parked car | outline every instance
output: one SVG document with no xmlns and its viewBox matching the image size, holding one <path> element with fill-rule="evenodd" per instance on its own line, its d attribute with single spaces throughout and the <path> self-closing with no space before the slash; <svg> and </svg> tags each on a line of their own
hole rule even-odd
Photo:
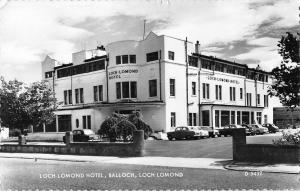
<svg viewBox="0 0 300 191">
<path fill-rule="evenodd" d="M 263 125 L 257 124 L 253 124 L 251 125 L 250 125 L 253 129 L 256 135 L 257 134 L 263 134 L 268 133 L 268 128 L 261 126 Z"/>
<path fill-rule="evenodd" d="M 208 131 L 209 135 L 209 137 L 210 137 L 214 138 L 219 136 L 220 132 L 219 134 L 219 130 L 211 128 L 212 127 L 198 127 L 199 129 Z"/>
<path fill-rule="evenodd" d="M 275 125 L 270 123 L 265 123 L 267 124 L 263 124 L 262 126 L 268 128 L 268 130 L 270 133 L 274 133 L 279 132 L 279 128 Z"/>
<path fill-rule="evenodd" d="M 73 141 L 76 142 L 86 142 L 91 141 L 98 140 L 100 139 L 99 135 L 97 135 L 90 129 L 77 129 L 72 131 L 73 135 Z M 63 140 L 64 144 L 66 142 L 65 137 L 66 136 L 63 136 Z"/>
<path fill-rule="evenodd" d="M 244 129 L 245 127 L 246 135 L 255 135 L 256 134 L 254 130 L 251 126 L 246 124 L 244 124 L 241 125 Z"/>
<path fill-rule="evenodd" d="M 240 125 L 230 124 L 231 125 L 227 125 L 223 127 L 218 129 L 219 133 L 219 136 L 232 136 L 232 129 L 240 128 L 244 128 Z"/>
<path fill-rule="evenodd" d="M 174 132 L 169 132 L 168 131 L 167 136 L 169 140 L 178 139 L 194 139 L 206 136 L 208 136 L 208 131 L 200 130 L 196 127 L 180 126 L 182 127 L 177 127 Z"/>
</svg>

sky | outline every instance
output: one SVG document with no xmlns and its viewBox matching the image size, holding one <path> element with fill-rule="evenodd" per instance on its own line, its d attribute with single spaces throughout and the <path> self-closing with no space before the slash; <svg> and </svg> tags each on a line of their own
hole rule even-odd
<svg viewBox="0 0 300 191">
<path fill-rule="evenodd" d="M 17 79 L 27 83 L 42 80 L 41 63 L 47 55 L 63 63 L 71 62 L 72 53 L 85 49 L 91 49 L 100 44 L 104 45 L 119 40 L 141 40 L 143 36 L 143 24 L 146 19 L 146 34 L 152 31 L 159 35 L 163 34 L 183 39 L 187 37 L 189 41 L 195 42 L 199 39 L 202 54 L 211 55 L 255 67 L 259 64 L 262 69 L 269 71 L 280 64 L 281 58 L 277 52 L 277 44 L 282 35 L 288 31 L 293 33 L 300 32 L 299 21 L 299 0 L 185 0 L 59 0 L 36 0 L 12 1 L 2 0 L 0 4 L 0 76 L 4 76 L 6 80 Z"/>
</svg>

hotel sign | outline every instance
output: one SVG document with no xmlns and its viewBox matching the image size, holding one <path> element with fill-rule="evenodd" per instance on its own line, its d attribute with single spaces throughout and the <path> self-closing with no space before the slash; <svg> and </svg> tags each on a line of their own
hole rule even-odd
<svg viewBox="0 0 300 191">
<path fill-rule="evenodd" d="M 121 70 L 117 70 L 109 72 L 108 71 L 108 76 L 109 80 L 114 79 L 121 79 L 122 74 L 136 74 L 138 73 L 138 69 L 123 69 Z"/>
<path fill-rule="evenodd" d="M 218 81 L 223 82 L 232 83 L 239 84 L 241 83 L 237 80 L 233 80 L 225 78 L 210 76 L 208 76 L 207 79 L 210 80 Z"/>
</svg>

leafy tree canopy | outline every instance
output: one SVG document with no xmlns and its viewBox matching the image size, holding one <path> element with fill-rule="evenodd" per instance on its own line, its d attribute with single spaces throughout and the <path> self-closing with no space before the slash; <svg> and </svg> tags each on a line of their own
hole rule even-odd
<svg viewBox="0 0 300 191">
<path fill-rule="evenodd" d="M 282 104 L 291 108 L 292 109 L 298 106 L 300 101 L 299 96 L 300 73 L 299 62 L 299 35 L 298 33 L 298 38 L 291 33 L 287 33 L 287 35 L 282 37 L 278 44 L 279 50 L 278 48 L 278 52 L 282 57 L 282 61 L 280 66 L 273 69 L 271 74 L 275 77 L 274 82 L 269 90 L 269 95 L 273 96 L 277 96 Z M 292 63 L 297 63 L 296 65 L 292 65 Z"/>
</svg>

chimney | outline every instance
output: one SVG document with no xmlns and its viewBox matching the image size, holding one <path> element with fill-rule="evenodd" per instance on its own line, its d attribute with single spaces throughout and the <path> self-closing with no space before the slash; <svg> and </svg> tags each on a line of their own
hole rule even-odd
<svg viewBox="0 0 300 191">
<path fill-rule="evenodd" d="M 196 54 L 200 54 L 200 46 L 199 41 L 196 41 L 195 48 L 195 52 Z"/>
</svg>

